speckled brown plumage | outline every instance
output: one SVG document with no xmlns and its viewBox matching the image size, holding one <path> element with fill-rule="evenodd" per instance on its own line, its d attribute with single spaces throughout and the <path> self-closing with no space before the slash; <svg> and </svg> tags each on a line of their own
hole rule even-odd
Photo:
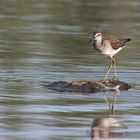
<svg viewBox="0 0 140 140">
<path fill-rule="evenodd" d="M 130 38 L 126 39 L 114 39 L 110 37 L 103 37 L 103 42 L 106 40 L 108 40 L 110 43 L 113 49 L 115 49 L 115 50 L 121 47 L 125 46 L 126 42 L 129 42 L 131 39 Z"/>
</svg>

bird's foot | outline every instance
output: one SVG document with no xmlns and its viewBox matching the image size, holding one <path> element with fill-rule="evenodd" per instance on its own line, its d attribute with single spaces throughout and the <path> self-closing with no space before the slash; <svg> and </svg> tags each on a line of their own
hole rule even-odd
<svg viewBox="0 0 140 140">
<path fill-rule="evenodd" d="M 114 75 L 115 76 L 111 79 L 114 80 L 119 80 L 118 76 Z"/>
</svg>

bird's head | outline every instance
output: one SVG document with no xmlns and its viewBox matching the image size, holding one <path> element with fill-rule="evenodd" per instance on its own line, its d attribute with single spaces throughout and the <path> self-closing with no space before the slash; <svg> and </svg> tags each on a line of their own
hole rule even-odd
<svg viewBox="0 0 140 140">
<path fill-rule="evenodd" d="M 92 32 L 91 36 L 91 40 L 90 38 L 89 43 L 96 41 L 101 41 L 102 39 L 102 33 L 98 32 Z"/>
</svg>

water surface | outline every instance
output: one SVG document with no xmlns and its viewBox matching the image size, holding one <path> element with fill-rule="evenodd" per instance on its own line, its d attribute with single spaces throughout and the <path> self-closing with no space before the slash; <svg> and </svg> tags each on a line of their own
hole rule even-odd
<svg viewBox="0 0 140 140">
<path fill-rule="evenodd" d="M 112 36 L 119 38 L 123 38 L 128 37 L 132 38 L 131 43 L 115 57 L 117 60 L 117 72 L 120 79 L 129 83 L 135 86 L 135 88 L 121 93 L 116 93 L 117 99 L 114 118 L 119 120 L 125 125 L 125 129 L 120 127 L 119 131 L 127 133 L 122 136 L 109 139 L 126 140 L 138 140 L 140 137 L 140 86 L 140 48 L 139 50 L 140 42 L 139 38 L 140 22 L 140 2 L 137 0 L 110 0 L 106 1 L 92 0 L 43 0 L 25 0 L 21 1 L 17 0 L 1 0 L 0 9 L 0 97 L 0 139 L 5 140 L 78 140 L 86 140 L 90 139 L 91 127 L 93 121 L 97 118 L 101 118 L 108 117 L 108 107 L 104 100 L 104 93 L 91 94 L 61 93 L 49 90 L 43 87 L 42 84 L 60 80 L 64 80 L 68 82 L 85 79 L 94 81 L 102 79 L 107 69 L 107 65 L 110 59 L 99 54 L 87 43 L 92 31 L 101 31 Z M 110 97 L 115 93 L 106 93 Z"/>
</svg>

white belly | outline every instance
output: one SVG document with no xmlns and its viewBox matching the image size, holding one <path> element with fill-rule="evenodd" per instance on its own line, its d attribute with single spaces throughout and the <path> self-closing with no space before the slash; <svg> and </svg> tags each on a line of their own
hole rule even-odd
<svg viewBox="0 0 140 140">
<path fill-rule="evenodd" d="M 116 54 L 125 47 L 121 47 L 115 50 L 114 48 L 113 50 L 111 46 L 109 47 L 104 48 L 104 51 L 102 51 L 102 54 L 112 57 Z"/>
</svg>

